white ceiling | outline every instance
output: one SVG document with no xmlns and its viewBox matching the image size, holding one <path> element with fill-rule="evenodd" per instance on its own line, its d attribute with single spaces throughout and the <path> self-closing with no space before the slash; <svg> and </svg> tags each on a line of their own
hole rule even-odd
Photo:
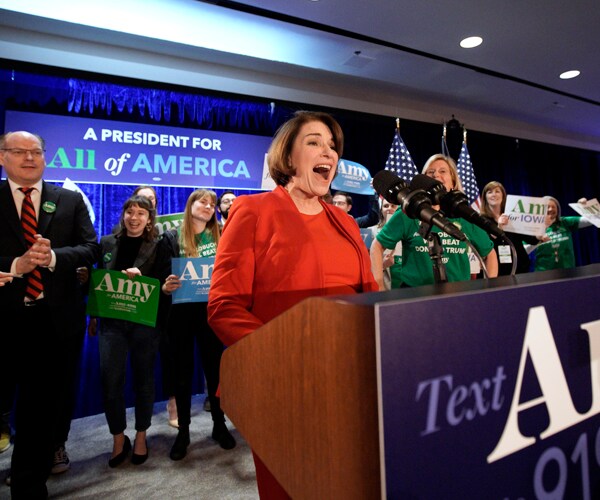
<svg viewBox="0 0 600 500">
<path fill-rule="evenodd" d="M 442 124 L 454 114 L 466 128 L 600 151 L 600 56 L 600 7 L 598 0 L 493 0 L 316 0 L 203 1 L 199 0 L 107 0 L 100 2 L 66 0 L 0 0 L 0 58 L 24 61 L 155 81 L 353 110 Z M 484 37 L 484 43 L 473 50 L 460 49 L 459 40 L 472 34 Z M 574 80 L 559 80 L 559 73 L 573 69 L 582 71 Z"/>
</svg>

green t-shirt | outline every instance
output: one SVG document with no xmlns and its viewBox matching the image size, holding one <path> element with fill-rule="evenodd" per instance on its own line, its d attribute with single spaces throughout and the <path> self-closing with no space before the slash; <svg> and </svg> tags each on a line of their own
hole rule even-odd
<svg viewBox="0 0 600 500">
<path fill-rule="evenodd" d="M 383 227 L 376 237 L 383 247 L 389 249 L 394 248 L 398 241 L 402 241 L 402 257 L 401 282 L 411 287 L 435 283 L 434 274 L 427 241 L 419 233 L 420 221 L 410 218 L 399 209 Z M 442 261 L 445 267 L 448 282 L 469 280 L 471 275 L 467 243 L 456 239 L 434 226 L 431 231 L 439 234 L 443 250 Z M 485 231 L 463 219 L 449 219 L 465 234 L 482 258 L 488 255 L 493 248 L 493 243 Z"/>
<path fill-rule="evenodd" d="M 389 286 L 386 282 L 385 269 L 384 272 L 384 283 L 392 289 L 400 288 L 402 284 L 401 280 L 402 262 L 402 247 L 401 243 L 397 244 L 394 250 L 394 264 L 393 264 L 387 268 L 389 275 Z M 370 229 L 373 239 L 378 234 L 381 228 L 377 226 L 371 226 Z"/>
<path fill-rule="evenodd" d="M 550 241 L 540 243 L 535 249 L 535 271 L 541 271 L 555 269 L 575 268 L 575 257 L 572 237 L 571 233 L 578 229 L 581 216 L 565 216 L 550 226 L 546 230 L 546 235 L 550 237 Z"/>
<path fill-rule="evenodd" d="M 195 240 L 198 251 L 198 257 L 214 257 L 216 254 L 217 245 L 214 241 L 212 233 L 210 230 L 206 229 L 201 233 L 195 235 Z M 180 243 L 180 256 L 185 258 L 185 253 L 182 245 Z M 180 228 L 178 228 L 178 235 L 179 241 L 181 241 Z"/>
</svg>

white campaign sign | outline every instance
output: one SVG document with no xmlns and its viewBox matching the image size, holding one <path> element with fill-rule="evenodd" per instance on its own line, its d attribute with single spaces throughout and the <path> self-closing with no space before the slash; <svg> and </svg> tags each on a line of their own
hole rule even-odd
<svg viewBox="0 0 600 500">
<path fill-rule="evenodd" d="M 586 201 L 586 203 L 570 203 L 569 206 L 575 210 L 579 214 L 587 219 L 594 225 L 597 227 L 600 227 L 600 204 L 596 198 Z"/>
<path fill-rule="evenodd" d="M 527 235 L 540 236 L 544 234 L 546 229 L 545 218 L 548 206 L 548 200 L 544 198 L 512 195 L 508 195 L 506 205 L 505 212 L 508 217 L 509 222 L 501 228 L 505 231 Z"/>
</svg>

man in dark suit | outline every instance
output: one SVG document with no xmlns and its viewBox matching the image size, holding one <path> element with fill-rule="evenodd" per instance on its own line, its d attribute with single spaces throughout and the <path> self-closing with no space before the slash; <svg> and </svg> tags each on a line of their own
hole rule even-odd
<svg viewBox="0 0 600 500">
<path fill-rule="evenodd" d="M 0 135 L 0 161 L 8 179 L 0 184 L 0 271 L 13 274 L 13 280 L 0 288 L 0 316 L 3 320 L 0 342 L 7 353 L 0 364 L 0 385 L 12 379 L 16 385 L 15 420 L 16 432 L 11 464 L 11 494 L 14 499 L 29 499 L 48 498 L 46 481 L 52 466 L 56 443 L 64 423 L 63 411 L 69 400 L 75 372 L 76 352 L 85 329 L 84 297 L 77 279 L 76 269 L 81 266 L 90 267 L 97 261 L 99 250 L 96 234 L 81 194 L 44 182 L 42 178 L 46 165 L 44 154 L 45 144 L 41 137 L 25 131 L 16 131 Z M 35 231 L 22 228 L 21 217 L 22 212 L 32 214 L 28 221 Z"/>
</svg>

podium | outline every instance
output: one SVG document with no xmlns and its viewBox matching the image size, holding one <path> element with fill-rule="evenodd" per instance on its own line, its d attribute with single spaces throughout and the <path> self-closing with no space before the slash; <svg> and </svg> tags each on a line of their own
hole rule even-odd
<svg viewBox="0 0 600 500">
<path fill-rule="evenodd" d="M 600 477 L 600 464 L 586 476 L 581 474 L 573 449 L 582 454 L 584 436 L 600 441 L 600 387 L 597 382 L 600 351 L 600 311 L 596 305 L 600 293 L 600 264 L 572 270 L 547 272 L 339 297 L 306 299 L 224 351 L 221 368 L 221 403 L 224 411 L 256 453 L 294 499 L 479 498 L 493 490 L 500 497 L 532 497 L 565 484 L 567 495 L 590 491 L 590 477 Z M 572 400 L 571 416 L 553 438 L 545 438 L 543 429 L 553 429 L 553 408 L 564 408 Z M 525 425 L 514 429 L 526 444 L 511 450 L 505 438 L 510 421 Z M 566 464 L 557 472 L 552 468 L 554 459 Z M 561 372 L 563 379 L 544 380 Z M 522 362 L 534 358 L 534 369 Z M 559 385 L 562 393 L 545 390 Z M 543 346 L 544 356 L 538 355 L 536 346 Z M 532 431 L 538 438 L 525 437 Z"/>
<path fill-rule="evenodd" d="M 222 359 L 220 380 L 222 408 L 249 444 L 294 499 L 361 499 L 380 498 L 380 491 L 375 340 L 372 308 L 321 298 L 310 298 L 300 303 L 240 341 L 226 349 Z"/>
</svg>

